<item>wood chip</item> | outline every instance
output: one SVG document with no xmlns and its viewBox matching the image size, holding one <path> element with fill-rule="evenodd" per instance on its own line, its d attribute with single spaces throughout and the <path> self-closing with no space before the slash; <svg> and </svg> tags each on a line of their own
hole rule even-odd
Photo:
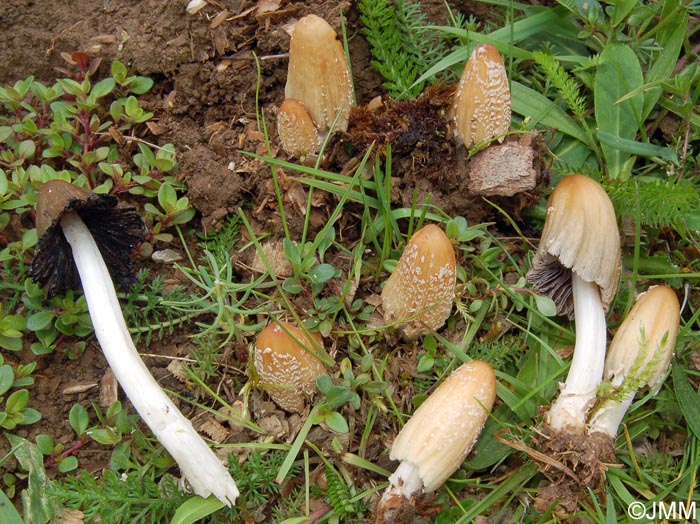
<svg viewBox="0 0 700 524">
<path fill-rule="evenodd" d="M 533 165 L 535 152 L 532 147 L 514 142 L 507 142 L 503 144 L 494 144 L 474 155 L 470 162 L 468 189 L 473 195 L 490 196 L 512 196 L 518 193 L 532 190 L 536 185 L 537 173 Z"/>
<path fill-rule="evenodd" d="M 98 404 L 102 407 L 109 407 L 118 400 L 118 383 L 115 376 L 111 370 L 107 370 L 100 382 L 100 388 Z"/>
<path fill-rule="evenodd" d="M 63 389 L 62 393 L 65 395 L 73 395 L 83 393 L 88 391 L 98 386 L 98 384 L 94 382 L 89 383 L 73 384 L 68 386 Z"/>
</svg>

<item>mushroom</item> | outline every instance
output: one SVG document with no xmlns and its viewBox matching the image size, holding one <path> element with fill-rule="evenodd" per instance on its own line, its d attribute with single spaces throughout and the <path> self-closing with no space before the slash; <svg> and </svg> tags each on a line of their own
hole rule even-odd
<svg viewBox="0 0 700 524">
<path fill-rule="evenodd" d="M 55 180 L 44 184 L 38 194 L 37 209 L 37 229 L 41 236 L 32 266 L 31 276 L 40 283 L 49 285 L 49 293 L 56 293 L 77 284 L 76 269 L 83 289 L 95 333 L 108 363 L 118 381 L 137 412 L 177 463 L 195 493 L 203 497 L 213 494 L 223 503 L 230 506 L 239 494 L 236 484 L 224 466 L 156 382 L 141 359 L 131 338 L 122 313 L 110 272 L 123 282 L 129 282 L 128 257 L 142 237 L 144 226 L 133 208 L 117 207 L 115 197 L 94 195 L 67 182 Z"/>
<path fill-rule="evenodd" d="M 635 304 L 617 331 L 609 347 L 604 370 L 604 379 L 609 381 L 613 388 L 613 395 L 602 402 L 597 408 L 589 422 L 589 433 L 602 432 L 614 438 L 625 414 L 632 402 L 638 389 L 647 385 L 652 391 L 659 386 L 668 369 L 674 351 L 680 320 L 680 306 L 675 292 L 668 286 L 661 285 L 652 287 L 639 296 Z"/>
<path fill-rule="evenodd" d="M 316 392 L 316 378 L 327 373 L 323 363 L 311 353 L 314 343 L 302 330 L 282 321 L 265 326 L 255 341 L 254 356 L 254 366 L 259 378 L 258 385 L 266 390 L 274 402 L 286 411 L 300 413 L 305 409 L 306 401 Z M 320 336 L 315 340 L 316 346 L 321 343 Z"/>
<path fill-rule="evenodd" d="M 417 495 L 435 491 L 458 469 L 475 443 L 486 421 L 495 400 L 496 388 L 495 374 L 491 365 L 483 361 L 474 360 L 459 367 L 421 404 L 394 440 L 390 453 L 390 459 L 401 461 L 397 469 L 389 478 L 389 485 L 378 505 L 376 522 L 397 522 L 397 513 L 406 512 L 405 505 L 411 505 Z"/>
<path fill-rule="evenodd" d="M 283 149 L 291 156 L 296 157 L 303 157 L 311 153 L 317 153 L 320 146 L 320 138 L 315 126 L 308 112 L 298 100 L 289 98 L 284 101 L 279 109 L 277 119 L 277 129 Z"/>
<path fill-rule="evenodd" d="M 285 99 L 297 99 L 309 113 L 320 133 L 328 132 L 335 122 L 334 130 L 347 131 L 349 115 L 354 99 L 352 80 L 348 63 L 343 48 L 333 28 L 323 19 L 315 15 L 307 15 L 296 22 L 291 38 L 287 82 L 285 88 Z"/>
<path fill-rule="evenodd" d="M 460 80 L 453 104 L 448 115 L 454 124 L 454 133 L 458 140 L 469 149 L 476 144 L 498 137 L 499 142 L 503 142 L 504 136 L 510 129 L 511 117 L 511 102 L 509 84 L 503 60 L 498 50 L 491 44 L 480 44 L 472 51 Z"/>
<path fill-rule="evenodd" d="M 554 300 L 559 314 L 575 318 L 576 343 L 569 372 L 559 396 L 545 416 L 545 423 L 554 430 L 580 434 L 584 431 L 586 415 L 595 400 L 597 389 L 602 379 L 606 347 L 606 328 L 605 315 L 618 286 L 620 267 L 620 239 L 614 209 L 609 197 L 601 186 L 590 178 L 578 174 L 565 177 L 556 186 L 550 197 L 542 237 L 527 278 L 536 292 L 546 295 Z"/>
<path fill-rule="evenodd" d="M 433 331 L 441 327 L 450 314 L 455 296 L 456 274 L 456 260 L 453 245 L 441 228 L 433 224 L 428 224 L 414 234 L 402 254 L 396 267 L 384 286 L 381 295 L 385 324 L 400 324 L 399 329 L 405 338 L 410 340 Z"/>
</svg>

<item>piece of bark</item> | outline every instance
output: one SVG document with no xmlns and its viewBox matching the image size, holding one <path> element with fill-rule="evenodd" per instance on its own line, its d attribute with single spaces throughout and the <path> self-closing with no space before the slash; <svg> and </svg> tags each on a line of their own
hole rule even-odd
<svg viewBox="0 0 700 524">
<path fill-rule="evenodd" d="M 494 144 L 479 152 L 472 157 L 470 164 L 468 188 L 471 194 L 483 196 L 512 196 L 518 193 L 532 190 L 536 185 L 537 173 L 533 165 L 535 152 L 531 145 L 526 145 L 516 142 L 508 142 L 501 144 Z"/>
</svg>

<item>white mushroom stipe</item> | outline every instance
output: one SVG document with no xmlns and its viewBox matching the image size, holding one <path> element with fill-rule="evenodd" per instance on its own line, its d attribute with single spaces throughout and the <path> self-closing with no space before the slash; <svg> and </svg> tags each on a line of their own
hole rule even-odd
<svg viewBox="0 0 700 524">
<path fill-rule="evenodd" d="M 195 494 L 206 498 L 211 494 L 228 506 L 232 505 L 239 494 L 236 484 L 225 467 L 157 383 L 141 359 L 129 334 L 109 272 L 90 232 L 76 213 L 69 213 L 61 219 L 61 227 L 68 242 L 71 246 L 96 335 L 108 363 L 127 396 L 143 420 L 177 463 Z"/>
<path fill-rule="evenodd" d="M 606 326 L 604 309 L 600 294 L 599 286 L 593 282 L 586 282 L 572 271 L 571 276 L 573 292 L 576 337 L 574 354 L 566 381 L 560 394 L 546 415 L 546 423 L 553 429 L 578 433 L 584 430 L 587 413 L 595 401 L 597 389 L 602 380 L 606 348 Z"/>
<path fill-rule="evenodd" d="M 612 438 L 615 438 L 624 417 L 632 403 L 636 395 L 636 391 L 630 391 L 620 400 L 613 402 L 607 402 L 596 411 L 589 424 L 589 433 L 600 432 L 604 432 Z"/>
<path fill-rule="evenodd" d="M 418 466 L 407 460 L 403 460 L 399 465 L 396 471 L 388 478 L 390 485 L 387 491 L 382 497 L 385 499 L 391 496 L 399 495 L 407 500 L 423 489 L 423 481 Z"/>
</svg>

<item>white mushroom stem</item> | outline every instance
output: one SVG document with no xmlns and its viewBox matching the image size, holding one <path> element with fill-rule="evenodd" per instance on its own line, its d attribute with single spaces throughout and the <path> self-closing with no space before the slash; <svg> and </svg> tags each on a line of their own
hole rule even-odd
<svg viewBox="0 0 700 524">
<path fill-rule="evenodd" d="M 382 500 L 388 499 L 394 496 L 398 495 L 409 501 L 412 496 L 422 491 L 424 484 L 417 465 L 407 460 L 403 460 L 399 465 L 395 472 L 388 478 L 390 485 L 383 495 Z"/>
<path fill-rule="evenodd" d="M 604 432 L 614 439 L 624 417 L 635 397 L 635 391 L 631 391 L 618 401 L 610 399 L 604 402 L 594 413 L 590 421 L 588 430 L 589 434 L 596 432 Z"/>
<path fill-rule="evenodd" d="M 234 503 L 239 492 L 227 469 L 193 428 L 191 424 L 159 386 L 139 356 L 127 328 L 111 277 L 92 235 L 76 213 L 67 213 L 61 221 L 62 230 L 71 247 L 81 281 L 95 333 L 106 359 L 119 383 L 141 417 L 156 437 L 175 460 L 195 493 L 205 498 L 212 494 L 223 503 L 229 506 Z"/>
<path fill-rule="evenodd" d="M 598 284 L 584 281 L 572 271 L 572 287 L 574 306 L 576 340 L 574 352 L 568 376 L 560 394 L 546 415 L 546 423 L 554 430 L 580 433 L 584 432 L 587 413 L 595 401 L 597 390 L 601 382 L 605 363 L 606 343 L 606 327 L 604 310 Z"/>
</svg>

